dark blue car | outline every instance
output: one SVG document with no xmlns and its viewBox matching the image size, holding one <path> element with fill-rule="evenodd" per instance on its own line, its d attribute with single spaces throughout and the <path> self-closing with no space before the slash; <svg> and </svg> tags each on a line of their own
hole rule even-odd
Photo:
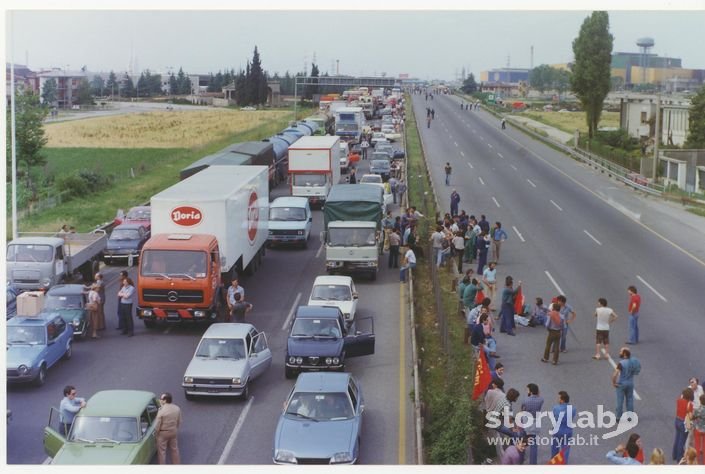
<svg viewBox="0 0 705 474">
<path fill-rule="evenodd" d="M 150 237 L 150 233 L 144 226 L 137 224 L 121 224 L 114 228 L 108 240 L 106 248 L 103 254 L 103 259 L 106 264 L 110 264 L 116 261 L 123 262 L 125 266 L 129 263 L 135 264 L 142 248 L 144 244 Z"/>
<path fill-rule="evenodd" d="M 302 371 L 344 371 L 346 358 L 374 354 L 375 338 L 372 317 L 358 318 L 347 328 L 343 314 L 338 307 L 326 306 L 300 306 L 297 310 L 293 321 L 287 343 L 287 351 L 285 361 L 285 378 L 292 378 Z M 362 331 L 361 326 L 368 326 L 370 328 Z"/>
</svg>

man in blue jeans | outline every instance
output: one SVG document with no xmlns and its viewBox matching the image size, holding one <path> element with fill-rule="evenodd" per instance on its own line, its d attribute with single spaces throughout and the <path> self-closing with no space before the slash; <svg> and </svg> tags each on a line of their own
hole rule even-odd
<svg viewBox="0 0 705 474">
<path fill-rule="evenodd" d="M 641 365 L 637 358 L 631 358 L 631 353 L 628 348 L 624 347 L 620 349 L 620 360 L 615 369 L 612 376 L 612 383 L 616 390 L 617 403 L 616 412 L 617 420 L 620 420 L 623 413 L 623 406 L 626 402 L 626 411 L 630 412 L 634 412 L 634 376 L 639 374 L 641 369 Z"/>
<path fill-rule="evenodd" d="M 408 247 L 404 255 L 403 259 L 403 263 L 400 269 L 400 282 L 406 282 L 406 278 L 407 268 L 415 268 L 416 264 L 416 257 L 412 249 Z"/>
<path fill-rule="evenodd" d="M 577 413 L 573 406 L 569 403 L 570 397 L 566 391 L 559 391 L 559 403 L 552 408 L 553 415 L 555 420 L 559 420 L 558 426 L 554 427 L 556 431 L 552 432 L 551 447 L 551 458 L 555 457 L 561 450 L 565 449 L 564 454 L 565 464 L 569 464 L 569 459 L 570 449 L 573 442 L 573 426 Z"/>
<path fill-rule="evenodd" d="M 576 313 L 571 305 L 567 304 L 567 298 L 563 295 L 559 295 L 557 299 L 561 309 L 559 311 L 562 323 L 560 345 L 560 352 L 567 352 L 566 345 L 569 328 L 568 326 L 573 323 L 576 317 Z"/>
<path fill-rule="evenodd" d="M 533 383 L 529 383 L 527 386 L 528 393 L 521 406 L 521 410 L 532 414 L 532 415 L 536 421 L 539 411 L 540 413 L 543 406 L 544 400 L 539 394 L 539 388 L 537 384 Z M 536 436 L 540 433 L 540 429 L 535 421 L 533 425 L 526 428 L 526 433 L 530 440 L 529 442 L 530 464 L 535 465 L 537 464 L 538 445 L 536 443 Z"/>
<path fill-rule="evenodd" d="M 628 293 L 630 298 L 628 307 L 629 315 L 629 338 L 626 344 L 637 344 L 639 341 L 639 332 L 638 323 L 641 298 L 637 291 L 636 287 L 632 286 L 628 286 Z"/>
</svg>

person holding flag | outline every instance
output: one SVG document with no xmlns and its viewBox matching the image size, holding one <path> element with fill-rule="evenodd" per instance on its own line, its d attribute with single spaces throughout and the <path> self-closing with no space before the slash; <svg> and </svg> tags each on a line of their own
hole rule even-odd
<svg viewBox="0 0 705 474">
<path fill-rule="evenodd" d="M 558 403 L 552 409 L 554 419 L 560 421 L 556 430 L 552 435 L 551 442 L 551 454 L 553 459 L 560 453 L 564 461 L 560 464 L 569 464 L 570 447 L 573 439 L 573 428 L 575 420 L 577 414 L 573 406 L 569 403 L 570 397 L 566 391 L 559 391 L 558 396 Z"/>
<path fill-rule="evenodd" d="M 474 382 L 472 396 L 471 395 L 472 400 L 477 400 L 485 391 L 491 381 L 490 369 L 485 352 L 484 350 L 479 350 L 476 358 Z"/>
<path fill-rule="evenodd" d="M 520 280 L 516 289 L 513 288 L 513 279 L 510 275 L 505 278 L 505 287 L 502 292 L 500 316 L 501 320 L 500 328 L 500 332 L 506 333 L 511 336 L 515 336 L 514 330 L 515 326 L 514 318 L 516 297 L 521 288 L 522 283 Z"/>
</svg>

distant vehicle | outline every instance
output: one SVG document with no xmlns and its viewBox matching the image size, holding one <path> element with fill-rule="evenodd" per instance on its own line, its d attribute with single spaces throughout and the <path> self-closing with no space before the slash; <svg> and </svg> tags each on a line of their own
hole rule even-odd
<svg viewBox="0 0 705 474">
<path fill-rule="evenodd" d="M 373 145 L 381 141 L 386 142 L 388 141 L 385 136 L 386 135 L 382 132 L 374 132 L 371 139 L 371 144 Z"/>
<path fill-rule="evenodd" d="M 82 284 L 63 284 L 52 287 L 45 295 L 43 312 L 48 313 L 58 313 L 71 328 L 74 336 L 82 338 L 86 336 L 89 324 L 88 316 L 88 312 L 85 307 L 87 300 L 87 292 Z"/>
<path fill-rule="evenodd" d="M 58 408 L 50 408 L 49 425 L 44 428 L 44 451 L 52 460 L 52 464 L 87 465 L 111 465 L 150 464 L 156 453 L 156 417 L 159 407 L 159 401 L 154 393 L 137 390 L 107 390 L 98 392 L 86 401 L 86 406 L 77 413 L 70 431 L 66 438 L 61 431 L 60 414 Z"/>
<path fill-rule="evenodd" d="M 308 199 L 304 197 L 295 197 L 283 196 L 275 199 L 270 205 L 269 212 L 268 243 L 270 246 L 274 244 L 299 244 L 306 249 L 312 226 L 312 213 Z"/>
<path fill-rule="evenodd" d="M 182 385 L 187 399 L 192 399 L 194 395 L 205 396 L 238 396 L 245 400 L 249 397 L 249 386 L 254 379 L 262 374 L 271 366 L 272 356 L 264 333 L 257 330 L 253 325 L 244 323 L 217 323 L 211 325 L 202 336 L 192 359 L 185 372 Z"/>
<path fill-rule="evenodd" d="M 372 317 L 360 318 L 348 327 L 341 311 L 338 307 L 326 306 L 322 307 L 312 306 L 299 306 L 296 311 L 287 342 L 287 350 L 285 360 L 285 378 L 292 378 L 297 374 L 303 371 L 318 371 L 323 370 L 344 371 L 346 358 L 374 354 L 375 338 Z M 370 329 L 366 331 L 358 330 L 360 324 L 369 324 Z"/>
<path fill-rule="evenodd" d="M 390 162 L 386 159 L 375 159 L 370 162 L 370 173 L 377 174 L 381 176 L 383 181 L 385 182 L 389 180 L 391 172 L 391 167 Z"/>
<path fill-rule="evenodd" d="M 250 106 L 240 107 L 241 112 L 242 111 L 255 111 L 258 109 L 255 107 Z"/>
<path fill-rule="evenodd" d="M 379 184 L 383 185 L 383 181 L 381 176 L 376 174 L 365 174 L 359 179 L 358 183 L 361 184 Z"/>
<path fill-rule="evenodd" d="M 358 294 L 353 279 L 348 276 L 318 276 L 314 281 L 308 303 L 309 306 L 334 306 L 340 309 L 348 325 L 354 320 L 358 301 Z"/>
<path fill-rule="evenodd" d="M 400 148 L 396 145 L 389 143 L 382 142 L 378 142 L 374 149 L 376 151 L 385 152 L 389 155 L 390 159 L 397 159 L 405 157 L 405 152 Z"/>
<path fill-rule="evenodd" d="M 365 408 L 362 390 L 359 382 L 350 373 L 305 373 L 300 375 L 286 401 L 275 432 L 273 447 L 273 463 L 278 464 L 355 464 L 359 458 L 362 429 L 362 416 Z"/>
<path fill-rule="evenodd" d="M 126 265 L 130 264 L 134 265 L 137 261 L 141 250 L 145 243 L 150 238 L 150 233 L 143 225 L 126 223 L 115 227 L 110 236 L 103 254 L 103 261 L 107 264 L 113 263 L 117 260 L 122 262 Z"/>
<path fill-rule="evenodd" d="M 72 355 L 73 331 L 59 313 L 42 313 L 33 317 L 15 316 L 7 321 L 7 350 L 6 355 L 7 383 L 33 382 L 40 387 L 45 383 L 48 369 L 63 358 L 70 359 Z"/>
<path fill-rule="evenodd" d="M 133 224 L 142 225 L 147 231 L 151 230 L 151 206 L 137 206 L 131 208 L 126 215 L 122 214 L 122 210 L 118 210 L 118 213 L 114 221 L 114 227 L 123 224 Z"/>
<path fill-rule="evenodd" d="M 16 315 L 17 305 L 17 297 L 18 293 L 17 289 L 8 282 L 6 289 L 6 319 L 10 319 Z"/>
</svg>

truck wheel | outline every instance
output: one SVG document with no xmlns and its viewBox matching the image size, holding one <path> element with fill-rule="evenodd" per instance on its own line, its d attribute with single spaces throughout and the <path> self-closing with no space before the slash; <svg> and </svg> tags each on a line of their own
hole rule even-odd
<svg viewBox="0 0 705 474">
<path fill-rule="evenodd" d="M 150 320 L 143 320 L 145 327 L 149 329 L 152 329 L 156 327 L 156 321 Z"/>
<path fill-rule="evenodd" d="M 292 379 L 296 377 L 296 373 L 294 369 L 290 369 L 289 367 L 285 367 L 285 378 L 288 379 Z"/>
</svg>

